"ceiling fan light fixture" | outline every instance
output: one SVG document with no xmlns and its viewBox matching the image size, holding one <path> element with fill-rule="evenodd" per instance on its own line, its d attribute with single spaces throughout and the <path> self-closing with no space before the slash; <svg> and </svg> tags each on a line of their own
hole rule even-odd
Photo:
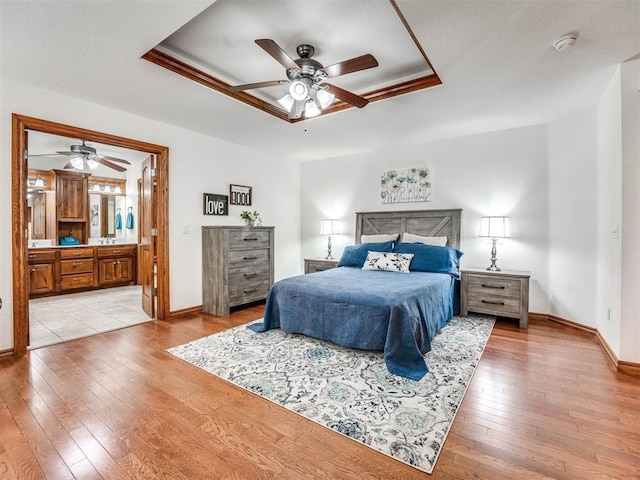
<svg viewBox="0 0 640 480">
<path fill-rule="evenodd" d="M 316 96 L 321 108 L 324 109 L 328 107 L 332 104 L 335 99 L 335 95 L 332 94 L 323 89 L 319 89 L 317 92 Z"/>
<path fill-rule="evenodd" d="M 75 157 L 70 160 L 70 162 L 73 168 L 79 170 L 83 170 L 84 168 L 84 161 L 82 157 Z"/>
<path fill-rule="evenodd" d="M 295 101 L 291 94 L 287 93 L 286 95 L 276 101 L 282 106 L 282 108 L 288 112 L 290 112 L 293 105 Z"/>
<path fill-rule="evenodd" d="M 291 82 L 289 88 L 289 92 L 291 96 L 292 96 L 294 100 L 305 100 L 309 93 L 309 88 L 306 81 L 305 83 L 303 80 L 296 80 Z"/>
<path fill-rule="evenodd" d="M 87 161 L 86 159 L 86 163 L 89 168 L 89 169 L 93 170 L 97 168 L 99 163 L 92 159 L 88 159 Z"/>
<path fill-rule="evenodd" d="M 312 99 L 310 99 L 306 101 L 305 106 L 305 118 L 309 118 L 317 116 L 321 113 L 321 111 L 316 104 Z"/>
</svg>

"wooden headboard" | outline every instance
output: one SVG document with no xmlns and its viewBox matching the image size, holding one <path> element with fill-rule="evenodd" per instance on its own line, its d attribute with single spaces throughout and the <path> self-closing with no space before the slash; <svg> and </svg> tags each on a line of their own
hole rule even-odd
<svg viewBox="0 0 640 480">
<path fill-rule="evenodd" d="M 401 211 L 367 212 L 356 212 L 356 227 L 355 240 L 357 244 L 361 243 L 361 235 L 402 233 L 406 232 L 423 236 L 446 236 L 448 240 L 447 246 L 460 249 L 461 209 L 452 209 L 448 210 L 423 210 Z"/>
</svg>

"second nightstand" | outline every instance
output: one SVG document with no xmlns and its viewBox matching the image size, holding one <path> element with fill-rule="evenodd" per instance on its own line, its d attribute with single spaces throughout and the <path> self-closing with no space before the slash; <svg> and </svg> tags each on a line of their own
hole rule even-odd
<svg viewBox="0 0 640 480">
<path fill-rule="evenodd" d="M 330 269 L 337 267 L 338 261 L 337 259 L 311 258 L 304 258 L 304 270 L 306 274 L 317 272 Z"/>
<path fill-rule="evenodd" d="M 529 286 L 530 273 L 526 271 L 518 271 L 510 270 L 494 271 L 478 268 L 463 268 L 461 272 L 461 287 L 460 316 L 467 316 L 469 311 L 519 319 L 520 328 L 528 328 Z"/>
</svg>

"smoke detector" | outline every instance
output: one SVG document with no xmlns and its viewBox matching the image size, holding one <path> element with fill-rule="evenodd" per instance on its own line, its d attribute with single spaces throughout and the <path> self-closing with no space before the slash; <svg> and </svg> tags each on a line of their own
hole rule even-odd
<svg viewBox="0 0 640 480">
<path fill-rule="evenodd" d="M 577 36 L 575 35 L 568 35 L 559 39 L 553 44 L 555 49 L 558 51 L 561 51 L 565 49 L 570 46 L 573 46 L 576 42 Z"/>
</svg>

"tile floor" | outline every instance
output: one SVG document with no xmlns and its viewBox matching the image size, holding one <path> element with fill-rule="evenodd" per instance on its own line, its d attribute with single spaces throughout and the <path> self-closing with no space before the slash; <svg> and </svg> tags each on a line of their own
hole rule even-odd
<svg viewBox="0 0 640 480">
<path fill-rule="evenodd" d="M 37 348 L 142 323 L 151 320 L 141 308 L 141 285 L 130 286 L 83 292 L 29 300 L 30 326 L 30 344 L 29 349 Z"/>
</svg>

